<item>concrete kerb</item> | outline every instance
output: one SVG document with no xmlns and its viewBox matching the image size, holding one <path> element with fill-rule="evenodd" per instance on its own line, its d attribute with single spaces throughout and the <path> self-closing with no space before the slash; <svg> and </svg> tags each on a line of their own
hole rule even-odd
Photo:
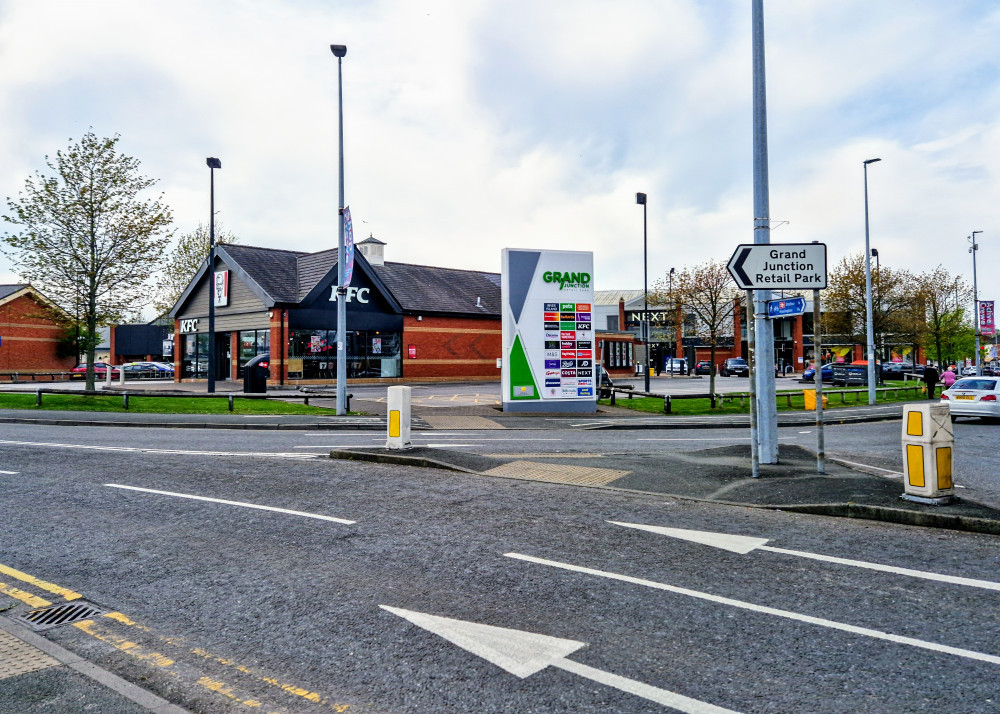
<svg viewBox="0 0 1000 714">
<path fill-rule="evenodd" d="M 704 498 L 694 496 L 605 485 L 575 484 L 538 478 L 528 479 L 512 475 L 490 474 L 422 456 L 409 456 L 404 453 L 372 450 L 340 449 L 330 451 L 330 458 L 335 459 L 432 468 L 486 477 L 533 482 L 565 487 L 596 489 L 640 496 L 653 496 L 678 500 L 738 507 L 751 508 L 833 517 L 862 519 L 913 526 L 930 527 L 991 535 L 1000 535 L 1000 513 L 997 520 L 922 510 L 850 502 L 805 504 L 801 503 L 767 504 Z M 842 461 L 837 461 L 850 470 L 869 475 L 879 475 L 853 467 Z M 966 499 L 966 503 L 976 506 L 980 505 Z"/>
</svg>

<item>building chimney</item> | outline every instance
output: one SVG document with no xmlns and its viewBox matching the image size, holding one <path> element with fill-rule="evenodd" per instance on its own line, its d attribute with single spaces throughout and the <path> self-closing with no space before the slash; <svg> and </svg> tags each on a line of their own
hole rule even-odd
<svg viewBox="0 0 1000 714">
<path fill-rule="evenodd" d="M 374 238 L 372 234 L 368 238 L 356 244 L 356 247 L 359 251 L 366 259 L 371 266 L 380 266 L 384 265 L 384 247 L 386 243 Z"/>
</svg>

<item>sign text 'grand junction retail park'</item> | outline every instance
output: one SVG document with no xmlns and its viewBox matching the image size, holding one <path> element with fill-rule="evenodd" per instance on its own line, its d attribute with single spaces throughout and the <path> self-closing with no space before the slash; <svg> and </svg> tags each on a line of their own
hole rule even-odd
<svg viewBox="0 0 1000 714">
<path fill-rule="evenodd" d="M 819 243 L 804 244 L 755 244 L 738 246 L 727 266 L 730 273 L 739 287 L 745 290 L 768 289 L 825 289 L 827 284 L 826 245 Z"/>
</svg>

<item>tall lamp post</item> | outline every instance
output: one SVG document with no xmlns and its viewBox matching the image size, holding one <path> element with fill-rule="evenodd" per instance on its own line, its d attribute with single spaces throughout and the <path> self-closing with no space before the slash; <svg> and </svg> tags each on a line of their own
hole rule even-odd
<svg viewBox="0 0 1000 714">
<path fill-rule="evenodd" d="M 675 272 L 675 268 L 671 267 L 668 274 L 668 282 L 669 280 L 668 293 L 670 306 L 672 309 L 674 302 L 672 288 L 673 279 Z M 677 329 L 676 318 L 676 310 L 674 310 L 674 346 L 670 357 L 673 358 L 677 356 L 677 350 L 676 333 Z"/>
<path fill-rule="evenodd" d="M 978 247 L 975 236 L 983 231 L 973 231 L 969 239 L 972 244 L 969 250 L 973 257 L 974 297 L 975 349 L 975 365 L 977 377 L 982 375 L 981 366 L 981 348 L 980 341 L 981 337 L 980 328 L 979 305 L 977 283 L 976 258 L 976 254 Z"/>
<path fill-rule="evenodd" d="M 342 71 L 342 60 L 347 50 L 346 45 L 330 45 L 330 48 L 338 63 L 339 169 L 339 201 L 338 205 L 339 221 L 337 263 L 338 267 L 337 332 L 336 401 L 336 415 L 346 415 L 346 308 L 345 263 L 344 168 L 343 113 Z"/>
<path fill-rule="evenodd" d="M 649 393 L 650 389 L 650 353 L 648 311 L 647 266 L 647 195 L 641 192 L 636 194 L 636 203 L 643 206 L 643 253 L 644 257 L 643 261 L 644 265 L 644 309 L 642 325 L 642 329 L 646 358 L 644 368 L 644 385 L 645 392 Z"/>
<path fill-rule="evenodd" d="M 870 248 L 871 256 L 875 258 L 876 264 L 873 281 L 874 305 L 880 305 L 879 296 L 879 288 L 881 281 L 879 255 L 879 251 L 875 248 Z M 885 358 L 884 347 L 881 340 L 881 336 L 876 330 L 875 335 L 875 340 L 876 348 L 880 362 L 884 362 Z"/>
<path fill-rule="evenodd" d="M 869 219 L 867 169 L 869 164 L 881 161 L 880 157 L 863 161 L 864 175 L 865 229 L 865 238 L 866 318 L 867 363 L 868 399 L 869 405 L 874 405 L 876 401 L 873 318 L 871 268 L 871 253 L 869 235 Z"/>
<path fill-rule="evenodd" d="M 208 368 L 207 393 L 215 393 L 216 369 L 215 338 L 215 309 L 216 293 L 214 263 L 215 257 L 214 219 L 215 215 L 214 206 L 214 169 L 221 169 L 221 162 L 218 158 L 210 157 L 205 160 L 207 165 L 210 169 L 210 244 L 208 274 L 210 287 L 209 304 L 208 351 Z"/>
</svg>

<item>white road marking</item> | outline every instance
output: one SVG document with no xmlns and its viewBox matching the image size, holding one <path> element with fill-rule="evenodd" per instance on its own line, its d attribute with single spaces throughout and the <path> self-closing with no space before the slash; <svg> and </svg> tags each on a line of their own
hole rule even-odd
<svg viewBox="0 0 1000 714">
<path fill-rule="evenodd" d="M 637 438 L 636 441 L 725 441 L 730 442 L 749 441 L 749 437 L 707 437 L 703 438 L 695 437 L 680 437 L 676 438 Z M 789 436 L 779 436 L 779 440 L 783 439 L 785 440 L 797 438 Z"/>
<path fill-rule="evenodd" d="M 870 637 L 942 653 L 985 662 L 1000 665 L 1000 657 L 993 655 L 903 636 L 802 614 L 702 592 L 636 577 L 559 562 L 516 553 L 506 553 L 505 556 L 528 562 L 639 585 L 756 612 Z"/>
<path fill-rule="evenodd" d="M 613 524 L 694 542 L 719 548 L 741 554 L 746 554 L 756 550 L 760 550 L 849 566 L 959 585 L 968 586 L 1000 591 L 1000 583 L 893 566 L 802 551 L 785 549 L 764 545 L 770 540 L 765 538 L 638 524 L 608 521 Z"/>
<path fill-rule="evenodd" d="M 317 457 L 312 454 L 286 453 L 280 452 L 230 452 L 163 449 L 136 447 L 104 446 L 80 444 L 73 444 L 4 440 L 0 440 L 0 444 L 58 448 L 103 451 L 170 454 L 177 455 L 211 456 L 252 457 L 273 457 L 299 459 L 310 459 Z"/>
<path fill-rule="evenodd" d="M 889 474 L 895 477 L 901 477 L 905 474 L 898 472 L 883 468 L 857 462 L 849 461 L 835 457 L 831 457 L 836 459 L 837 461 L 847 465 L 858 466 L 884 472 L 884 473 Z"/>
<path fill-rule="evenodd" d="M 522 679 L 526 678 L 549 666 L 553 666 L 639 697 L 691 714 L 735 714 L 733 711 L 565 659 L 570 654 L 588 645 L 587 643 L 524 631 L 443 617 L 383 605 L 379 606 L 385 610 L 401 617 Z"/>
<path fill-rule="evenodd" d="M 16 475 L 20 472 L 13 471 L 9 471 L 3 470 L 5 471 L 0 471 L 0 474 L 9 475 Z"/>
<path fill-rule="evenodd" d="M 173 492 L 109 483 L 104 485 L 108 487 L 182 498 L 267 511 L 299 516 L 345 524 L 354 524 L 356 521 L 292 510 L 254 504 Z"/>
</svg>

